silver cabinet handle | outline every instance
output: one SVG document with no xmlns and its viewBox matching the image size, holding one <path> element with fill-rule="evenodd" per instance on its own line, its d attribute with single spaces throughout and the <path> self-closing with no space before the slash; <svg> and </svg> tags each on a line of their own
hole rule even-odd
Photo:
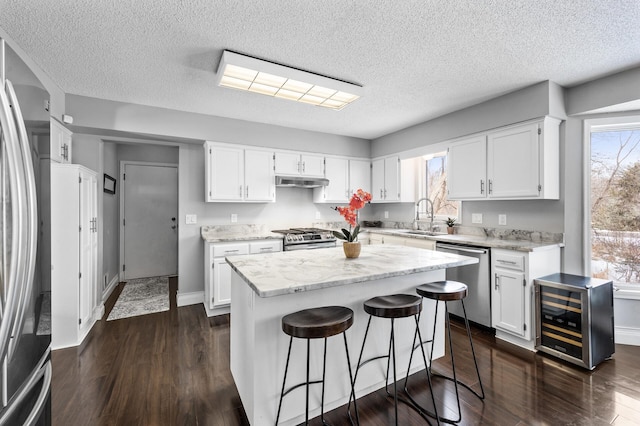
<svg viewBox="0 0 640 426">
<path fill-rule="evenodd" d="M 237 249 L 233 250 L 225 250 L 225 254 L 232 253 L 236 253 L 240 251 Z"/>
<path fill-rule="evenodd" d="M 497 273 L 496 272 L 494 280 L 495 286 L 494 284 L 494 289 L 497 290 L 499 289 L 499 277 Z"/>
<path fill-rule="evenodd" d="M 380 189 L 380 198 L 383 199 L 383 189 Z"/>
<path fill-rule="evenodd" d="M 248 184 L 245 188 L 245 198 L 248 198 Z"/>
<path fill-rule="evenodd" d="M 384 192 L 384 199 L 388 198 L 387 197 L 387 191 L 385 187 Z"/>
<path fill-rule="evenodd" d="M 260 250 L 263 251 L 273 251 L 273 247 L 261 247 Z"/>
<path fill-rule="evenodd" d="M 242 199 L 243 193 L 243 187 L 241 184 L 239 187 L 239 195 Z"/>
<path fill-rule="evenodd" d="M 488 193 L 491 194 L 492 192 L 492 181 L 490 178 L 488 181 Z"/>
<path fill-rule="evenodd" d="M 515 261 L 511 261 L 499 259 L 497 259 L 497 262 L 507 264 L 513 265 L 517 265 L 517 262 Z"/>
<path fill-rule="evenodd" d="M 480 194 L 484 194 L 484 180 L 481 179 L 480 182 Z"/>
</svg>

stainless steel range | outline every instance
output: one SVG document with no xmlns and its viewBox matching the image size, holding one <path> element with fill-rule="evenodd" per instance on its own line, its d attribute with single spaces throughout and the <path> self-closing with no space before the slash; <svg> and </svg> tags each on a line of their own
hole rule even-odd
<svg viewBox="0 0 640 426">
<path fill-rule="evenodd" d="M 303 250 L 323 248 L 336 247 L 336 237 L 328 230 L 316 228 L 291 228 L 286 230 L 273 230 L 272 232 L 283 234 L 284 238 L 283 251 Z"/>
</svg>

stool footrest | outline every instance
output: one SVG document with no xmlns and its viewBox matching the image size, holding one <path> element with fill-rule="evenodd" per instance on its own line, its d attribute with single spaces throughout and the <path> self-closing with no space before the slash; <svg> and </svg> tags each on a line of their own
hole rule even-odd
<svg viewBox="0 0 640 426">
<path fill-rule="evenodd" d="M 322 380 L 314 380 L 316 381 L 302 382 L 300 383 L 293 386 L 292 386 L 283 392 L 285 393 L 282 394 L 283 398 L 285 396 L 292 391 L 302 386 L 306 386 L 307 384 L 311 385 L 312 384 L 321 384 L 322 382 Z"/>
</svg>

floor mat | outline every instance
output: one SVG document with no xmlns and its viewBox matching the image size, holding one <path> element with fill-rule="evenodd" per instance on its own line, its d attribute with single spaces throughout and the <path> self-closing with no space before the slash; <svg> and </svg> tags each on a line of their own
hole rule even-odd
<svg viewBox="0 0 640 426">
<path fill-rule="evenodd" d="M 106 321 L 108 321 L 136 316 L 165 311 L 169 310 L 169 284 L 168 277 L 154 277 L 129 280 L 125 285 Z"/>
</svg>

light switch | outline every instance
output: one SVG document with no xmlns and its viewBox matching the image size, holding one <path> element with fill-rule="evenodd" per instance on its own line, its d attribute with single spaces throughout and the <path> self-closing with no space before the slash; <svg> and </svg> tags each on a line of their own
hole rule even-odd
<svg viewBox="0 0 640 426">
<path fill-rule="evenodd" d="M 231 223 L 237 223 L 238 217 L 238 215 L 236 214 L 231 214 Z"/>
<path fill-rule="evenodd" d="M 321 213 L 318 211 L 316 211 L 315 215 L 315 219 L 321 219 Z"/>
<path fill-rule="evenodd" d="M 388 211 L 384 211 L 384 218 L 387 219 L 389 218 L 389 213 Z"/>
<path fill-rule="evenodd" d="M 498 224 L 501 225 L 506 225 L 507 223 L 507 219 L 506 214 L 499 214 L 498 219 Z"/>
<path fill-rule="evenodd" d="M 189 225 L 196 224 L 197 224 L 197 215 L 195 214 L 189 214 L 185 215 L 185 224 Z"/>
<path fill-rule="evenodd" d="M 473 213 L 472 216 L 472 223 L 477 224 L 482 224 L 482 214 L 478 213 Z"/>
</svg>

